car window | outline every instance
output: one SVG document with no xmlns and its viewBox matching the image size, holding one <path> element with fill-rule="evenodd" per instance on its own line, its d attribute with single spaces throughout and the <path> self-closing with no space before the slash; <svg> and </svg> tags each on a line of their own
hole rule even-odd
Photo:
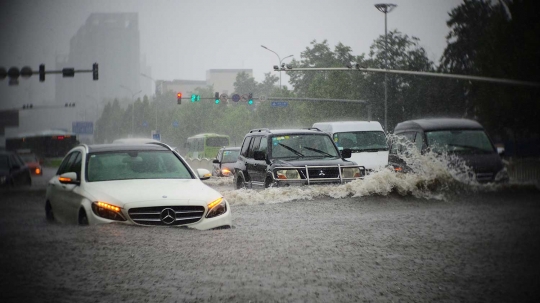
<svg viewBox="0 0 540 303">
<path fill-rule="evenodd" d="M 437 152 L 448 152 L 471 153 L 490 153 L 495 151 L 489 139 L 483 130 L 449 130 L 447 131 L 436 131 L 426 132 L 427 142 L 431 149 Z"/>
<path fill-rule="evenodd" d="M 102 152 L 89 154 L 87 164 L 86 174 L 88 182 L 118 180 L 143 179 L 192 179 L 193 177 L 186 166 L 172 152 L 162 151 L 135 151 L 119 152 L 115 151 L 113 152 Z"/>
<path fill-rule="evenodd" d="M 239 150 L 225 150 L 223 153 L 222 161 L 220 162 L 225 163 L 233 163 L 237 162 L 238 157 L 240 152 Z"/>
<path fill-rule="evenodd" d="M 261 151 L 265 153 L 266 155 L 267 151 L 267 137 L 262 137 L 260 143 L 259 147 L 259 151 Z"/>
<path fill-rule="evenodd" d="M 414 141 L 416 146 L 419 151 L 422 151 L 423 143 L 423 138 L 422 133 L 418 132 L 415 137 L 415 141 Z"/>
<path fill-rule="evenodd" d="M 248 157 L 250 158 L 254 158 L 254 151 L 258 150 L 260 144 L 261 138 L 261 136 L 257 136 L 252 139 L 248 153 Z"/>
<path fill-rule="evenodd" d="M 26 165 L 24 161 L 22 160 L 18 154 L 12 154 L 12 158 L 14 163 L 20 167 L 22 167 Z"/>
<path fill-rule="evenodd" d="M 38 161 L 37 157 L 33 154 L 20 154 L 21 159 L 26 163 L 34 162 L 38 162 Z"/>
<path fill-rule="evenodd" d="M 69 169 L 74 161 L 76 156 L 75 152 L 72 152 L 65 157 L 60 166 L 58 170 L 56 175 L 60 175 L 64 173 L 69 171 Z"/>
<path fill-rule="evenodd" d="M 78 153 L 77 151 L 76 156 L 69 170 L 69 172 L 75 172 L 77 175 L 78 180 L 80 180 L 81 172 L 82 159 L 82 155 L 79 151 Z"/>
<path fill-rule="evenodd" d="M 246 137 L 244 140 L 242 147 L 241 154 L 242 156 L 247 157 L 247 153 L 248 153 L 249 146 L 251 142 L 252 137 Z"/>
</svg>

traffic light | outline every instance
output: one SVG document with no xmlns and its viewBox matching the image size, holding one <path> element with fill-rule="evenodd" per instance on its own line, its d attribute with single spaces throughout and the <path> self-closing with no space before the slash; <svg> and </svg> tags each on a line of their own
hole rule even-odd
<svg viewBox="0 0 540 303">
<path fill-rule="evenodd" d="M 33 104 L 24 104 L 22 108 L 25 109 L 32 109 L 33 108 Z"/>
<path fill-rule="evenodd" d="M 75 107 L 75 103 L 65 103 L 65 107 Z"/>
<path fill-rule="evenodd" d="M 219 104 L 220 102 L 219 93 L 217 92 L 215 92 L 215 104 Z"/>
<path fill-rule="evenodd" d="M 93 75 L 93 79 L 94 81 L 98 80 L 99 77 L 98 72 L 98 65 L 99 64 L 95 63 L 93 65 L 92 71 Z"/>
<path fill-rule="evenodd" d="M 179 104 L 181 104 L 182 94 L 183 93 L 179 92 L 177 94 L 177 104 L 181 105 Z"/>
<path fill-rule="evenodd" d="M 192 93 L 191 98 L 191 102 L 195 102 L 200 101 L 200 95 L 193 95 Z"/>
<path fill-rule="evenodd" d="M 39 67 L 39 80 L 40 82 L 44 82 L 45 80 L 45 66 L 44 64 L 40 64 Z"/>
<path fill-rule="evenodd" d="M 249 93 L 248 98 L 248 104 L 251 105 L 253 104 L 253 94 L 251 93 Z"/>
</svg>

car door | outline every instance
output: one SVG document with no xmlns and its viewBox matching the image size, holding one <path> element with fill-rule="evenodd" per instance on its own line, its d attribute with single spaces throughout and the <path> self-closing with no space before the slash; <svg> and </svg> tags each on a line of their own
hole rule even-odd
<svg viewBox="0 0 540 303">
<path fill-rule="evenodd" d="M 50 193 L 48 197 L 56 219 L 62 222 L 70 221 L 72 220 L 69 216 L 70 213 L 66 195 L 69 191 L 73 189 L 74 185 L 60 183 L 59 176 L 67 172 L 70 172 L 71 168 L 77 157 L 81 153 L 78 151 L 74 151 L 65 157 L 57 171 L 56 176 L 51 179 L 49 183 L 49 191 Z"/>
<path fill-rule="evenodd" d="M 66 211 L 66 215 L 70 222 L 78 223 L 78 214 L 82 199 L 80 185 L 72 184 L 65 184 L 65 187 L 62 188 L 63 194 L 63 199 L 60 199 L 65 202 Z M 67 172 L 75 172 L 77 176 L 77 180 L 81 181 L 81 177 L 82 159 L 83 153 L 76 151 L 74 155 L 75 159 L 72 163 Z"/>
<path fill-rule="evenodd" d="M 10 157 L 13 181 L 15 186 L 21 186 L 26 184 L 27 180 L 28 177 L 26 164 L 21 160 L 19 156 L 15 154 L 11 154 Z"/>
<path fill-rule="evenodd" d="M 261 178 L 259 169 L 260 161 L 254 159 L 254 151 L 258 150 L 261 140 L 261 136 L 254 136 L 249 147 L 246 159 L 246 169 L 250 178 L 252 186 L 261 186 L 261 184 L 264 180 L 261 181 Z"/>
</svg>

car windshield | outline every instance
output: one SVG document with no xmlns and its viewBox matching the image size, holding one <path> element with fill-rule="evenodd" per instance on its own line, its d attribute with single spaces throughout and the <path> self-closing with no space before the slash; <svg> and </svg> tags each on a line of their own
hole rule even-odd
<svg viewBox="0 0 540 303">
<path fill-rule="evenodd" d="M 193 178 L 186 166 L 171 152 L 159 151 L 125 151 L 121 152 L 108 152 L 92 153 L 88 155 L 87 172 L 87 178 L 88 182 L 101 181 L 137 179 L 191 179 Z"/>
<path fill-rule="evenodd" d="M 19 154 L 22 159 L 25 163 L 34 162 L 39 162 L 34 154 Z"/>
<path fill-rule="evenodd" d="M 436 131 L 426 132 L 427 144 L 432 150 L 439 153 L 446 152 L 471 153 L 491 153 L 495 151 L 489 139 L 483 130 L 449 130 L 447 131 Z"/>
<path fill-rule="evenodd" d="M 271 138 L 272 142 L 271 158 L 297 158 L 299 157 L 304 158 L 317 157 L 334 158 L 339 157 L 338 151 L 329 136 L 325 135 L 311 134 L 298 134 L 293 135 L 285 135 L 275 136 Z"/>
<path fill-rule="evenodd" d="M 240 151 L 241 150 L 224 150 L 223 152 L 222 163 L 234 163 L 237 161 Z"/>
<path fill-rule="evenodd" d="M 338 146 L 339 150 L 347 148 L 353 151 L 384 151 L 388 150 L 385 133 L 381 131 L 362 131 L 358 132 L 352 132 L 334 133 L 334 140 Z"/>
</svg>

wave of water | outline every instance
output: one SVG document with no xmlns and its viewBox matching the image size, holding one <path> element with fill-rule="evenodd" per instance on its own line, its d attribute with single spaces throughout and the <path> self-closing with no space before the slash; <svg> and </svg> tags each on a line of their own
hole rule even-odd
<svg viewBox="0 0 540 303">
<path fill-rule="evenodd" d="M 443 200 L 461 193 L 488 192 L 502 190 L 512 185 L 505 184 L 481 184 L 477 182 L 473 171 L 460 159 L 452 155 L 429 152 L 421 155 L 413 144 L 405 143 L 405 150 L 401 157 L 412 171 L 407 173 L 395 172 L 391 167 L 367 175 L 364 179 L 338 185 L 326 185 L 296 186 L 273 188 L 262 190 L 244 189 L 234 190 L 233 178 L 213 178 L 204 182 L 219 190 L 231 205 L 251 205 L 287 202 L 297 200 L 311 200 L 319 198 L 331 198 L 340 199 L 348 197 L 360 197 L 376 195 L 385 196 L 394 193 L 404 196 L 413 196 L 417 198 Z"/>
</svg>

